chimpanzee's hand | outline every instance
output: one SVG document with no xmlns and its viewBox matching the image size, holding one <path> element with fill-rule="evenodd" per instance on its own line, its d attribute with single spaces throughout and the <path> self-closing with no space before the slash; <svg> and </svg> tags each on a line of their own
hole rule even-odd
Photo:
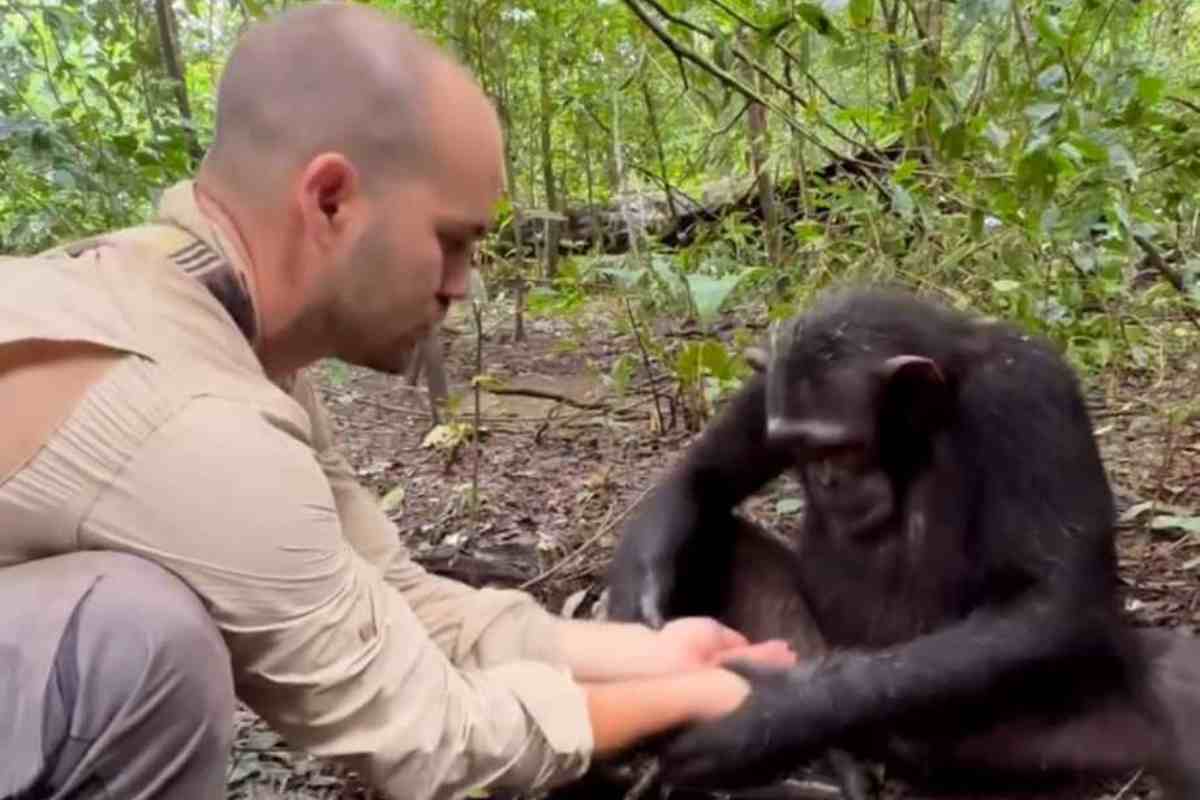
<svg viewBox="0 0 1200 800">
<path fill-rule="evenodd" d="M 808 664 L 784 670 L 736 662 L 724 666 L 745 678 L 751 685 L 751 693 L 735 711 L 718 719 L 689 726 L 666 741 L 659 755 L 665 782 L 680 786 L 730 789 L 767 784 L 821 753 L 827 746 L 820 717 L 832 707 L 825 702 L 816 703 L 810 680 L 815 668 Z"/>
<path fill-rule="evenodd" d="M 660 629 L 674 614 L 671 606 L 676 590 L 681 552 L 694 532 L 697 522 L 697 511 L 676 488 L 668 485 L 659 490 L 644 503 L 625 527 L 613 557 L 608 576 L 609 592 L 608 617 L 614 621 L 643 623 Z"/>
</svg>

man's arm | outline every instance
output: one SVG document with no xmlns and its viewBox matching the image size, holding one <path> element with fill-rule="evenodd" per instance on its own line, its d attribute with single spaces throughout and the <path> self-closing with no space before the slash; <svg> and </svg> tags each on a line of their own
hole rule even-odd
<svg viewBox="0 0 1200 800">
<path fill-rule="evenodd" d="M 621 751 L 644 739 L 690 722 L 711 721 L 734 711 L 749 693 L 749 684 L 741 677 L 727 670 L 712 668 L 646 679 L 584 684 L 593 735 L 595 756 L 602 758 Z"/>
<path fill-rule="evenodd" d="M 476 589 L 454 580 L 431 574 L 415 563 L 401 543 L 395 526 L 381 510 L 378 500 L 358 482 L 350 465 L 337 448 L 329 415 L 308 373 L 298 374 L 290 393 L 311 418 L 313 447 L 335 498 L 342 533 L 360 555 L 383 570 L 386 581 L 401 592 L 427 632 L 457 667 L 483 667 L 511 660 L 530 659 L 567 667 L 579 681 L 604 681 L 648 677 L 713 665 L 718 654 L 787 666 L 790 654 L 781 642 L 750 648 L 743 637 L 709 619 L 672 623 L 661 633 L 643 625 L 559 619 L 540 606 L 529 594 L 513 590 Z"/>
<path fill-rule="evenodd" d="M 362 557 L 380 569 L 389 585 L 399 590 L 430 636 L 455 665 L 462 667 L 480 667 L 526 657 L 562 666 L 564 661 L 555 619 L 528 594 L 511 590 L 477 589 L 457 581 L 430 573 L 414 561 L 401 542 L 397 528 L 380 508 L 379 499 L 361 485 L 336 443 L 331 418 L 314 385 L 310 370 L 298 373 L 289 393 L 310 417 L 312 447 L 332 491 L 343 536 Z"/>
<path fill-rule="evenodd" d="M 180 575 L 204 601 L 229 646 L 240 696 L 293 744 L 319 756 L 340 758 L 382 789 L 411 798 L 459 797 L 481 786 L 535 791 L 580 775 L 595 752 L 610 753 L 643 736 L 741 703 L 746 687 L 726 672 L 699 671 L 653 683 L 578 684 L 565 669 L 530 660 L 509 661 L 475 669 L 456 669 L 432 641 L 402 595 L 345 543 L 331 492 L 306 443 L 271 426 L 252 410 L 213 397 L 193 402 L 153 434 L 129 460 L 118 481 L 100 496 L 81 532 L 81 546 L 124 550 L 149 558 Z"/>
</svg>

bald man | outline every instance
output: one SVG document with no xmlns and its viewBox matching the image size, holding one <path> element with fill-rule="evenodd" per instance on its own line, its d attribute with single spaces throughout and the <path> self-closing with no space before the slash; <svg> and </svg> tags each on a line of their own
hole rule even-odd
<svg viewBox="0 0 1200 800">
<path fill-rule="evenodd" d="M 466 72 L 402 25 L 361 5 L 304 5 L 249 31 L 234 49 L 218 90 L 216 138 L 195 181 L 170 187 L 151 222 L 0 264 L 0 562 L 0 798 L 221 798 L 238 695 L 296 747 L 343 762 L 391 797 L 461 797 L 478 788 L 537 791 L 579 776 L 593 760 L 683 723 L 725 714 L 745 698 L 747 683 L 718 665 L 733 656 L 786 665 L 795 657 L 778 641 L 754 645 L 709 619 L 682 620 L 660 629 L 559 620 L 518 591 L 472 588 L 428 574 L 410 560 L 391 525 L 333 445 L 329 420 L 302 369 L 325 356 L 397 374 L 409 351 L 466 291 L 469 256 L 503 187 L 500 129 L 494 111 Z"/>
</svg>

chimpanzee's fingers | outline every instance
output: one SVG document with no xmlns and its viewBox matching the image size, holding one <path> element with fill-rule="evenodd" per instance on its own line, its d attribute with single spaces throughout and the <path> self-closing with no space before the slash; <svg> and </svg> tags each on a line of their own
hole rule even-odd
<svg viewBox="0 0 1200 800">
<path fill-rule="evenodd" d="M 735 759 L 730 749 L 729 738 L 721 727 L 721 723 L 704 723 L 682 731 L 673 737 L 658 754 L 664 780 L 674 785 L 716 788 L 725 787 L 723 767 Z"/>
<path fill-rule="evenodd" d="M 666 621 L 666 611 L 667 599 L 670 595 L 674 582 L 674 576 L 669 570 L 649 569 L 644 576 L 643 581 L 638 593 L 638 609 L 640 620 L 652 628 L 657 629 L 662 628 Z"/>
</svg>

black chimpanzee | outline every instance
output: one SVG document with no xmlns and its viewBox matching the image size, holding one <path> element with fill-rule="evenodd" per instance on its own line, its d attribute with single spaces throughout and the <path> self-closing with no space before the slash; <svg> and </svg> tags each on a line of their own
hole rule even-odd
<svg viewBox="0 0 1200 800">
<path fill-rule="evenodd" d="M 728 717 L 682 731 L 661 750 L 665 776 L 674 783 L 731 787 L 762 783 L 833 747 L 880 759 L 918 779 L 989 788 L 1002 778 L 1072 777 L 1148 767 L 1180 798 L 1200 798 L 1200 640 L 1130 628 L 1121 618 L 1114 539 L 1115 505 L 1075 374 L 1049 344 L 1006 324 L 978 319 L 899 290 L 869 288 L 833 293 L 777 330 L 765 368 L 753 376 L 640 507 L 623 532 L 610 575 L 610 616 L 655 624 L 690 613 L 715 615 L 756 639 L 787 636 L 802 657 L 801 666 L 784 671 L 739 667 L 754 689 L 745 704 Z M 732 511 L 741 501 L 787 470 L 795 470 L 808 500 L 804 520 L 795 536 L 775 539 Z"/>
</svg>

